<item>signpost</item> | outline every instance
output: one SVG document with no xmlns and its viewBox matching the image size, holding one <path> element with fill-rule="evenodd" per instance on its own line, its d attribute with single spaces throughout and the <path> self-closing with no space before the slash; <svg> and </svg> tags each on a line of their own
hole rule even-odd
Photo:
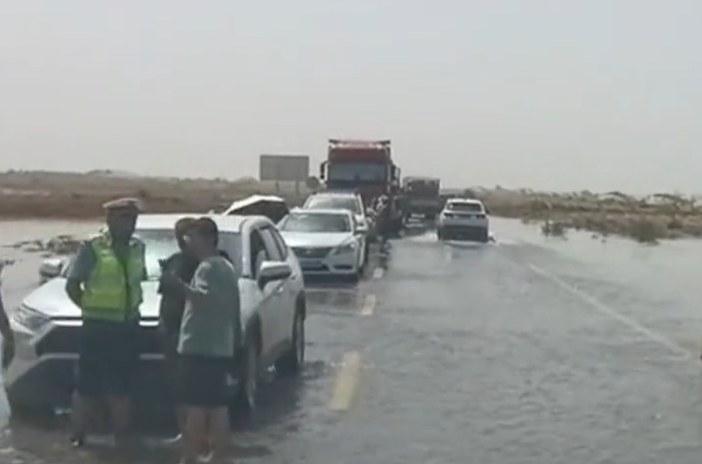
<svg viewBox="0 0 702 464">
<path fill-rule="evenodd" d="M 279 182 L 294 182 L 296 194 L 300 194 L 300 184 L 306 182 L 309 176 L 310 164 L 309 156 L 303 155 L 260 155 L 259 162 L 259 181 L 275 181 L 276 188 L 276 192 L 280 193 L 280 187 Z"/>
</svg>

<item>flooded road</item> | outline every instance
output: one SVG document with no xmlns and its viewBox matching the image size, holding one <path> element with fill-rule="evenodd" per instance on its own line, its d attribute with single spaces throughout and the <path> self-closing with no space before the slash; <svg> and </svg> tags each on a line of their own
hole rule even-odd
<svg viewBox="0 0 702 464">
<path fill-rule="evenodd" d="M 494 220 L 495 245 L 439 244 L 431 232 L 394 241 L 388 270 L 375 270 L 357 286 L 340 288 L 320 286 L 310 287 L 307 329 L 307 359 L 303 378 L 293 382 L 275 381 L 267 386 L 257 420 L 238 424 L 233 437 L 237 462 L 266 463 L 452 463 L 546 464 L 635 463 L 698 464 L 702 458 L 702 422 L 699 353 L 702 342 L 702 286 L 696 283 L 702 272 L 702 243 L 680 241 L 651 248 L 612 238 L 604 242 L 573 233 L 567 240 L 547 239 L 519 223 Z M 148 439 L 145 448 L 123 456 L 107 445 L 78 452 L 68 449 L 61 426 L 42 429 L 19 422 L 14 427 L 10 448 L 0 451 L 2 462 L 34 463 L 123 462 L 176 463 L 175 451 Z M 9 302 L 16 302 L 34 285 L 39 258 L 4 248 L 1 256 L 19 259 L 7 272 L 4 294 Z M 0 229 L 1 242 L 87 230 L 69 230 L 71 225 L 43 225 L 40 233 L 26 225 Z"/>
</svg>

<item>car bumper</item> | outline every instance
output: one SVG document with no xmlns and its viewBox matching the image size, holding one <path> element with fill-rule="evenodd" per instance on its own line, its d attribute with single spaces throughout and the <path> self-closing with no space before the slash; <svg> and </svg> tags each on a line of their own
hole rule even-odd
<svg viewBox="0 0 702 464">
<path fill-rule="evenodd" d="M 303 274 L 312 276 L 319 275 L 339 275 L 337 276 L 352 275 L 358 273 L 358 257 L 354 254 L 344 254 L 346 255 L 329 256 L 322 258 L 298 258 L 299 263 Z"/>
<path fill-rule="evenodd" d="M 38 355 L 31 345 L 20 335 L 16 340 L 16 358 L 5 373 L 5 385 L 10 402 L 14 406 L 29 408 L 67 408 L 70 404 L 71 395 L 74 389 L 78 358 L 78 353 L 46 353 Z M 137 397 L 150 404 L 157 398 L 163 398 L 163 391 L 170 391 L 165 370 L 164 356 L 159 353 L 146 353 L 141 355 L 141 359 L 135 375 L 134 391 L 138 393 Z"/>
<path fill-rule="evenodd" d="M 11 405 L 21 408 L 34 409 L 65 408 L 69 407 L 74 388 L 78 361 L 79 325 L 74 324 L 70 326 L 59 326 L 38 340 L 26 331 L 14 325 L 13 329 L 15 337 L 16 349 L 15 358 L 4 375 L 5 385 Z M 141 328 L 139 344 L 141 349 L 140 360 L 135 372 L 133 388 L 135 402 L 151 411 L 162 408 L 172 409 L 169 399 L 172 386 L 168 380 L 164 355 L 161 351 L 161 338 L 154 323 Z M 230 379 L 231 395 L 237 394 L 239 382 L 235 379 Z"/>
<path fill-rule="evenodd" d="M 488 238 L 488 223 L 442 223 L 437 228 L 439 232 L 444 238 L 451 239 L 458 239 L 482 241 L 486 241 Z"/>
</svg>

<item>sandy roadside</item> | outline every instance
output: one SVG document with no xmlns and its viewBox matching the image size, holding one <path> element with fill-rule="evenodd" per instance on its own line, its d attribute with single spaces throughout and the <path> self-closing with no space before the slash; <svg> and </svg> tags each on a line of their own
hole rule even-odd
<svg viewBox="0 0 702 464">
<path fill-rule="evenodd" d="M 180 179 L 113 175 L 108 173 L 0 172 L 0 219 L 99 219 L 103 214 L 101 206 L 104 202 L 122 196 L 133 196 L 143 199 L 148 212 L 187 212 L 194 213 L 223 209 L 233 201 L 255 194 L 275 194 L 284 198 L 291 204 L 300 204 L 310 192 L 303 186 L 297 192 L 294 185 L 265 183 L 251 179 L 236 181 L 220 179 Z M 672 195 L 652 195 L 643 199 L 615 192 L 601 195 L 589 192 L 554 193 L 520 190 L 473 188 L 463 193 L 482 199 L 488 206 L 492 215 L 540 223 L 544 234 L 551 235 L 565 235 L 569 229 L 588 230 L 600 236 L 620 235 L 651 243 L 661 239 L 702 236 L 702 207 L 695 198 Z"/>
</svg>

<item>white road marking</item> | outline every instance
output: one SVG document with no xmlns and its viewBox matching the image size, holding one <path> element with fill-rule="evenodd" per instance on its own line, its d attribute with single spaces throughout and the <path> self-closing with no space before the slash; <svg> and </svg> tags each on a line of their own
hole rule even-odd
<svg viewBox="0 0 702 464">
<path fill-rule="evenodd" d="M 605 316 L 617 321 L 651 341 L 659 344 L 675 354 L 688 359 L 694 359 L 692 353 L 664 336 L 647 328 L 638 322 L 608 306 L 574 286 L 566 282 L 558 277 L 547 272 L 533 264 L 527 263 L 528 268 L 539 275 L 579 298 L 590 305 L 594 309 Z"/>
<path fill-rule="evenodd" d="M 381 267 L 376 267 L 374 270 L 373 274 L 373 278 L 375 279 L 379 279 L 383 277 L 385 270 Z"/>
<path fill-rule="evenodd" d="M 344 354 L 342 365 L 336 377 L 331 399 L 329 404 L 329 408 L 335 411 L 343 411 L 349 408 L 355 396 L 358 386 L 360 378 L 361 362 L 359 353 L 355 351 Z"/>
<path fill-rule="evenodd" d="M 369 316 L 373 314 L 375 309 L 376 303 L 376 296 L 373 294 L 369 294 L 365 297 L 363 305 L 361 309 L 361 316 Z"/>
</svg>

